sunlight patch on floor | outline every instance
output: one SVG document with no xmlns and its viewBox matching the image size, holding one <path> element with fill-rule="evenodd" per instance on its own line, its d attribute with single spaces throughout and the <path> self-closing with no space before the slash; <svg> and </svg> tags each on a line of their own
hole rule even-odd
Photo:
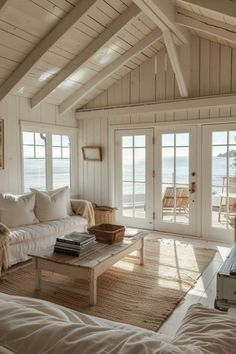
<svg viewBox="0 0 236 354">
<path fill-rule="evenodd" d="M 126 271 L 133 272 L 134 270 L 134 266 L 136 265 L 126 261 L 121 260 L 123 261 L 120 261 L 113 265 L 114 268 L 121 269 Z"/>
</svg>

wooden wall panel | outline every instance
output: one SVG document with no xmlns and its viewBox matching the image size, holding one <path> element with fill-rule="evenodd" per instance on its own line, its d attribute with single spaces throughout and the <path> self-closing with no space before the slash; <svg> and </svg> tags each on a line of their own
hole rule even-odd
<svg viewBox="0 0 236 354">
<path fill-rule="evenodd" d="M 148 114 L 138 114 L 130 116 L 117 116 L 101 117 L 97 119 L 79 122 L 84 132 L 80 133 L 84 143 L 96 143 L 100 142 L 104 152 L 104 158 L 100 166 L 93 168 L 91 162 L 90 172 L 94 174 L 87 176 L 87 168 L 86 164 L 82 163 L 83 174 L 80 170 L 80 172 L 83 176 L 80 180 L 80 193 L 81 197 L 87 197 L 99 204 L 109 204 L 109 180 L 108 157 L 109 153 L 108 148 L 108 136 L 109 126 L 115 124 L 122 124 L 128 127 L 132 124 L 147 122 L 155 122 L 189 120 L 204 118 L 222 118 L 222 121 L 227 121 L 228 117 L 236 116 L 236 108 L 223 108 L 201 109 L 197 109 L 189 111 L 171 112 L 163 112 Z M 88 105 L 89 108 L 130 103 L 147 102 L 169 99 L 173 99 L 179 96 L 176 80 L 167 55 L 164 48 L 156 55 L 142 64 L 107 90 Z M 227 93 L 236 92 L 236 50 L 193 36 L 191 43 L 191 82 L 190 93 L 192 97 L 208 95 L 227 94 Z M 88 126 L 93 127 L 99 136 L 92 135 Z"/>
<path fill-rule="evenodd" d="M 231 64 L 232 56 L 232 49 L 228 47 L 224 46 L 221 46 L 220 55 L 220 94 L 226 94 L 230 92 L 231 88 L 231 76 L 232 68 L 230 64 Z"/>
<path fill-rule="evenodd" d="M 191 43 L 191 93 L 192 97 L 198 97 L 200 94 L 200 38 L 198 37 L 192 36 Z"/>
<path fill-rule="evenodd" d="M 231 84 L 231 88 L 232 92 L 236 93 L 236 49 L 232 49 L 232 66 L 231 64 L 232 69 L 232 73 L 231 80 L 232 80 Z"/>
<path fill-rule="evenodd" d="M 209 41 L 205 39 L 201 39 L 200 44 L 200 62 L 199 66 L 200 70 L 200 96 L 204 96 L 209 95 L 210 91 L 210 43 Z"/>
<path fill-rule="evenodd" d="M 8 95 L 5 99 L 0 102 L 0 118 L 4 119 L 5 131 L 5 142 L 4 146 L 5 152 L 5 166 L 4 170 L 0 170 L 0 192 L 17 193 L 21 193 L 21 165 L 20 142 L 20 120 L 32 122 L 37 122 L 74 127 L 78 127 L 78 122 L 74 119 L 74 115 L 72 111 L 62 116 L 59 116 L 57 106 L 45 103 L 36 108 L 31 111 L 29 100 L 26 98 L 14 95 Z"/>
<path fill-rule="evenodd" d="M 219 94 L 220 92 L 220 61 L 221 63 L 220 56 L 220 45 L 216 43 L 212 42 L 211 44 L 210 42 L 210 69 L 209 67 L 210 73 L 210 94 L 212 95 Z"/>
</svg>

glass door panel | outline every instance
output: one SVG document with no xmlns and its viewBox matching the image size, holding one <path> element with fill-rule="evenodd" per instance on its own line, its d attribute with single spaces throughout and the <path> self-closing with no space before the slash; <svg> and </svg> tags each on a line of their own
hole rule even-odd
<svg viewBox="0 0 236 354">
<path fill-rule="evenodd" d="M 181 134 L 183 133 L 178 133 L 174 134 L 162 134 L 162 220 L 168 222 L 177 223 L 175 222 L 189 224 L 189 133 Z"/>
<path fill-rule="evenodd" d="M 153 224 L 152 219 L 153 210 L 152 183 L 153 185 L 152 176 L 153 165 L 152 150 L 152 142 L 153 130 L 151 129 L 141 130 L 116 131 L 116 149 L 115 153 L 116 161 L 115 167 L 116 203 L 118 210 L 118 218 L 121 223 L 131 226 L 152 228 Z"/>
<path fill-rule="evenodd" d="M 234 221 L 236 214 L 236 126 L 229 124 L 224 124 L 216 126 L 208 126 L 204 127 L 204 148 L 207 152 L 206 158 L 203 162 L 204 166 L 204 177 L 206 181 L 204 195 L 204 203 L 203 228 L 205 236 L 227 242 L 232 238 Z"/>
<path fill-rule="evenodd" d="M 159 175 L 157 181 L 157 191 L 159 189 L 158 208 L 161 212 L 158 213 L 157 226 L 158 229 L 169 232 L 178 232 L 190 234 L 195 234 L 196 217 L 194 217 L 195 213 L 196 185 L 196 160 L 194 155 L 195 135 L 193 128 L 187 128 L 185 132 L 177 128 L 171 131 L 166 129 L 158 134 L 158 139 L 159 143 L 157 148 L 158 156 L 158 165 L 161 166 Z"/>
</svg>

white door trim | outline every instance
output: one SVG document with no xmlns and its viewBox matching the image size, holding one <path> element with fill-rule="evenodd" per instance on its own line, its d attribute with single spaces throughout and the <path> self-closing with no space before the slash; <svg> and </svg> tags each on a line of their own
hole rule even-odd
<svg viewBox="0 0 236 354">
<path fill-rule="evenodd" d="M 145 128 L 150 128 L 154 129 L 154 136 L 155 138 L 157 133 L 158 128 L 166 127 L 170 125 L 170 122 L 150 122 L 148 123 L 144 123 L 122 124 L 115 124 L 109 125 L 108 130 L 108 160 L 109 176 L 108 180 L 109 186 L 109 205 L 114 207 L 115 202 L 114 185 L 114 169 L 115 149 L 115 130 L 125 130 L 129 129 L 131 130 Z M 196 123 L 194 124 L 195 121 L 188 121 L 177 121 L 171 122 L 173 127 L 174 128 L 179 126 L 179 124 L 186 124 L 190 126 L 196 126 Z M 154 150 L 154 162 L 155 160 L 155 148 Z M 197 123 L 201 126 L 199 119 Z M 208 122 L 211 119 L 207 119 Z M 153 167 L 156 169 L 156 166 Z M 215 121 L 213 119 L 211 121 Z"/>
<path fill-rule="evenodd" d="M 188 235 L 190 234 L 195 237 L 200 237 L 199 226 L 199 208 L 201 193 L 200 185 L 198 185 L 199 179 L 198 163 L 198 159 L 194 152 L 191 148 L 192 145 L 194 150 L 197 145 L 197 126 L 187 126 L 183 127 L 177 126 L 179 127 L 164 127 L 157 129 L 156 142 L 156 146 L 157 158 L 155 159 L 157 164 L 156 192 L 155 199 L 157 203 L 156 207 L 157 213 L 157 217 L 155 223 L 155 229 L 165 232 L 177 233 L 179 234 Z M 176 222 L 172 223 L 162 221 L 162 193 L 161 189 L 162 185 L 162 144 L 161 140 L 162 134 L 169 133 L 183 133 L 185 132 L 190 134 L 189 149 L 190 147 L 189 164 L 189 181 L 196 182 L 196 191 L 192 196 L 190 193 L 190 197 L 194 202 L 190 201 L 190 205 L 189 224 L 184 224 Z M 195 176 L 191 176 L 191 172 L 195 172 L 197 174 Z"/>
<path fill-rule="evenodd" d="M 225 128 L 226 131 L 232 130 L 236 130 L 235 124 L 229 123 L 222 123 L 224 124 L 213 125 L 215 126 L 207 125 L 203 126 L 202 131 L 203 148 L 204 154 L 202 154 L 202 179 L 203 185 L 202 196 L 202 231 L 203 239 L 218 241 L 223 242 L 228 242 L 233 243 L 234 239 L 234 234 L 233 230 L 227 230 L 223 228 L 219 228 L 211 226 L 211 223 L 209 225 L 209 220 L 211 221 L 212 217 L 211 203 L 212 173 L 212 156 L 211 152 L 212 146 L 212 139 L 211 139 L 213 131 L 221 131 Z"/>
<path fill-rule="evenodd" d="M 109 125 L 108 132 L 109 143 L 108 147 L 109 149 L 108 153 L 109 175 L 109 202 L 111 206 L 114 206 L 114 139 L 114 135 L 116 130 L 127 129 L 154 128 L 154 133 L 156 138 L 159 129 L 167 128 L 171 125 L 174 129 L 182 125 L 191 126 L 195 126 L 197 131 L 197 146 L 198 150 L 197 155 L 197 166 L 198 170 L 197 183 L 197 188 L 198 194 L 197 196 L 198 202 L 197 223 L 196 236 L 200 238 L 200 237 L 206 240 L 212 240 L 215 238 L 211 238 L 203 231 L 204 201 L 204 176 L 203 161 L 205 154 L 203 147 L 203 131 L 205 126 L 208 126 L 212 128 L 213 125 L 236 124 L 236 117 L 225 117 L 223 118 L 214 118 L 198 119 L 178 121 L 164 122 L 135 123 L 131 124 L 115 124 Z M 156 196 L 154 199 L 154 210 L 156 210 Z M 158 165 L 154 164 L 154 169 L 157 170 Z M 155 148 L 154 151 L 154 161 L 156 161 L 155 154 Z M 193 236 L 191 235 L 185 235 L 188 236 Z"/>
<path fill-rule="evenodd" d="M 117 214 L 118 223 L 124 224 L 128 226 L 150 229 L 153 230 L 154 226 L 153 217 L 154 207 L 153 202 L 154 198 L 154 194 L 153 190 L 154 186 L 153 179 L 153 144 L 154 130 L 153 128 L 143 129 L 131 129 L 127 128 L 129 129 L 115 130 L 115 150 L 114 177 L 114 187 L 115 205 L 118 209 Z M 146 217 L 144 218 L 134 215 L 133 217 L 124 215 L 123 213 L 122 172 L 121 165 L 122 167 L 122 136 L 136 136 L 138 135 L 145 135 L 146 139 L 145 176 L 146 174 L 145 183 L 145 211 Z"/>
</svg>

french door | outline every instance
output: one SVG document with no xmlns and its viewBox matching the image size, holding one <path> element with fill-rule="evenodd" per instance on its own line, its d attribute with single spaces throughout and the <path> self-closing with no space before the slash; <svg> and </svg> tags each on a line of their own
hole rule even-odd
<svg viewBox="0 0 236 354">
<path fill-rule="evenodd" d="M 153 129 L 137 129 L 133 130 L 117 130 L 115 133 L 115 167 L 114 171 L 115 175 L 115 204 L 117 208 L 117 216 L 118 222 L 128 226 L 138 227 L 142 228 L 153 229 L 153 158 Z"/>
<path fill-rule="evenodd" d="M 202 208 L 203 212 L 202 216 L 203 234 L 204 238 L 218 240 L 224 242 L 232 242 L 234 238 L 233 227 L 236 214 L 236 124 L 222 124 L 220 125 L 211 125 L 203 127 L 203 145 L 205 153 L 203 156 L 202 165 L 203 177 L 203 191 Z"/>
<path fill-rule="evenodd" d="M 196 235 L 197 231 L 197 184 L 198 180 L 197 167 L 197 154 L 196 143 L 197 135 L 195 127 L 178 127 L 158 130 L 156 148 L 157 158 L 156 198 L 157 202 L 156 211 L 156 218 L 155 229 L 162 231 L 190 235 Z"/>
</svg>

